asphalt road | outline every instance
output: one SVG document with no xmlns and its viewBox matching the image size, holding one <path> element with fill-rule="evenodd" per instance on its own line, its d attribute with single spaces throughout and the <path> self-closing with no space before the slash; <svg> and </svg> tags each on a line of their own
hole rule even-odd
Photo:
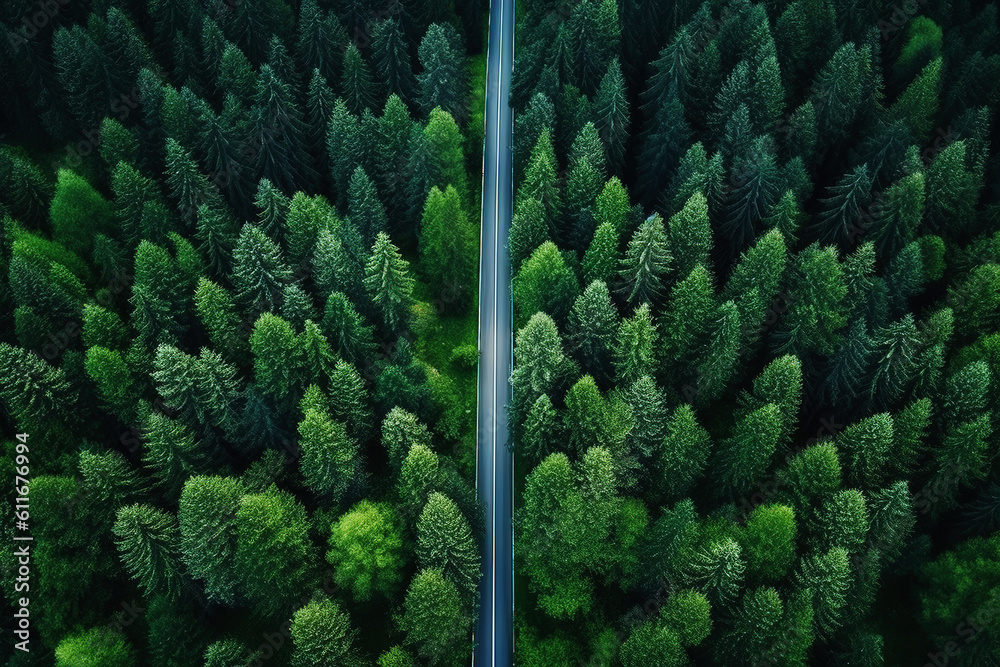
<svg viewBox="0 0 1000 667">
<path fill-rule="evenodd" d="M 512 203 L 512 166 L 511 153 L 512 113 L 508 103 L 513 58 L 514 32 L 513 0 L 491 0 L 487 65 L 486 122 L 483 173 L 480 265 L 478 406 L 477 419 L 477 489 L 486 506 L 486 532 L 482 547 L 484 577 L 480 584 L 480 615 L 475 631 L 474 666 L 479 667 L 512 666 L 513 638 L 512 622 L 513 607 L 512 460 L 506 446 L 508 437 L 505 407 L 509 401 L 513 334 L 509 258 L 506 244 L 510 227 Z"/>
</svg>

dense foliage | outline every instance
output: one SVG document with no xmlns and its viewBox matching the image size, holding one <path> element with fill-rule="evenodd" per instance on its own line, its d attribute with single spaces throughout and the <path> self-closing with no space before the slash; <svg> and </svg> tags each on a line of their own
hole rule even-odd
<svg viewBox="0 0 1000 667">
<path fill-rule="evenodd" d="M 997 3 L 809 0 L 581 0 L 520 2 L 514 82 L 514 213 L 510 240 L 516 332 L 510 420 L 522 486 L 515 515 L 518 590 L 516 662 L 522 665 L 1000 665 L 997 624 L 1000 380 L 1000 167 L 995 113 L 1000 106 L 1000 29 Z"/>
<path fill-rule="evenodd" d="M 465 664 L 478 607 L 482 510 L 473 489 L 478 191 L 483 130 L 477 110 L 485 3 L 324 0 L 192 0 L 35 2 L 17 0 L 0 6 L 0 221 L 0 420 L 5 478 L 14 479 L 15 432 L 29 434 L 32 653 L 17 651 L 5 640 L 0 657 L 8 665 L 94 666 Z M 14 614 L 16 562 L 6 547 L 2 555 L 3 615 Z"/>
</svg>

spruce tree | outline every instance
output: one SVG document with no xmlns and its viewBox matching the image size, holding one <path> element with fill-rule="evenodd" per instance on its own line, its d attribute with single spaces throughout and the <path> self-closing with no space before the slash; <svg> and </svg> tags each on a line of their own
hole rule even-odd
<svg viewBox="0 0 1000 667">
<path fill-rule="evenodd" d="M 433 492 L 429 497 L 417 521 L 417 537 L 416 552 L 418 567 L 438 569 L 459 589 L 467 600 L 475 599 L 481 574 L 479 553 L 468 524 L 453 501 L 444 494 Z"/>
<path fill-rule="evenodd" d="M 371 28 L 371 48 L 375 77 L 388 95 L 396 95 L 404 102 L 412 102 L 414 93 L 417 87 L 417 82 L 414 76 L 407 41 L 400 22 L 394 16 L 375 22 Z"/>
<path fill-rule="evenodd" d="M 302 453 L 301 466 L 302 473 L 306 486 L 318 496 L 331 503 L 339 503 L 352 483 L 357 472 L 355 458 L 357 454 L 357 444 L 347 435 L 345 427 L 342 423 L 334 421 L 327 415 L 310 409 L 306 413 L 298 428 Z"/>
<path fill-rule="evenodd" d="M 162 594 L 174 599 L 179 596 L 186 584 L 179 553 L 180 536 L 176 517 L 164 511 L 148 505 L 135 504 L 120 509 L 117 514 L 113 530 L 122 562 L 132 578 L 150 595 Z"/>
<path fill-rule="evenodd" d="M 271 312 L 277 309 L 280 303 L 285 283 L 291 278 L 291 272 L 282 258 L 279 247 L 258 228 L 248 223 L 243 227 L 233 254 L 233 268 L 230 278 L 236 290 L 236 299 L 248 313 Z"/>
<path fill-rule="evenodd" d="M 628 102 L 625 91 L 625 82 L 618 59 L 612 60 L 596 94 L 593 107 L 594 123 L 604 145 L 608 163 L 612 172 L 621 176 L 623 170 L 625 145 L 627 140 L 630 115 Z"/>
<path fill-rule="evenodd" d="M 384 329 L 389 333 L 399 334 L 407 327 L 409 312 L 413 302 L 413 279 L 409 273 L 409 263 L 403 259 L 396 247 L 384 232 L 379 232 L 372 248 L 372 253 L 365 267 L 365 287 L 372 301 L 379 311 Z"/>
<path fill-rule="evenodd" d="M 622 293 L 627 292 L 627 300 L 633 304 L 647 302 L 657 303 L 663 295 L 665 278 L 672 267 L 673 259 L 665 226 L 659 215 L 655 214 L 646 219 L 632 237 L 622 263 L 620 274 L 626 283 Z"/>
<path fill-rule="evenodd" d="M 435 108 L 439 107 L 456 119 L 463 119 L 465 115 L 465 96 L 467 91 L 465 66 L 463 60 L 464 54 L 460 50 L 457 35 L 449 26 L 436 23 L 429 26 L 420 43 L 418 50 L 418 57 L 423 71 L 417 76 L 419 92 L 418 98 L 421 109 L 426 116 Z"/>
</svg>

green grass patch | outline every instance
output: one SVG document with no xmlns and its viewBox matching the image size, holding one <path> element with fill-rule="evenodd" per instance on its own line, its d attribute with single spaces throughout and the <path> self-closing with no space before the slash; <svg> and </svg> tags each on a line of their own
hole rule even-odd
<svg viewBox="0 0 1000 667">
<path fill-rule="evenodd" d="M 466 166 L 474 199 L 467 208 L 471 220 L 479 216 L 481 197 L 483 149 L 485 137 L 485 109 L 487 73 L 487 59 L 484 53 L 467 58 L 470 84 L 469 119 L 465 134 L 466 141 L 465 146 Z"/>
</svg>

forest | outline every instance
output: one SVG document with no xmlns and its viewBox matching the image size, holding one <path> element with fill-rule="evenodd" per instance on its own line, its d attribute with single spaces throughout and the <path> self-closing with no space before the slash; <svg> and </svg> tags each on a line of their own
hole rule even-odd
<svg viewBox="0 0 1000 667">
<path fill-rule="evenodd" d="M 521 0 L 512 80 L 514 209 L 510 239 L 516 338 L 510 414 L 517 478 L 515 516 L 516 665 L 686 665 L 1000 665 L 1000 315 L 1000 162 L 995 114 L 1000 103 L 1000 26 L 996 2 L 855 0 L 578 0 Z"/>
<path fill-rule="evenodd" d="M 93 667 L 458 665 L 468 661 L 478 606 L 483 510 L 474 489 L 479 191 L 483 136 L 485 2 L 318 0 L 8 0 L 0 4 L 0 403 L 5 543 L 0 560 L 4 636 L 0 661 L 13 666 Z"/>
<path fill-rule="evenodd" d="M 514 463 L 514 664 L 531 667 L 1000 665 L 1000 128 L 1000 18 L 995 0 L 520 0 L 509 106 L 513 107 L 513 213 L 508 241 L 514 317 L 514 361 L 506 420 Z M 485 516 L 476 488 L 479 230 L 489 3 L 482 0 L 7 0 L 0 4 L 0 461 L 5 508 L 0 568 L 5 635 L 0 658 L 9 667 L 459 666 L 469 662 L 479 601 Z"/>
</svg>

